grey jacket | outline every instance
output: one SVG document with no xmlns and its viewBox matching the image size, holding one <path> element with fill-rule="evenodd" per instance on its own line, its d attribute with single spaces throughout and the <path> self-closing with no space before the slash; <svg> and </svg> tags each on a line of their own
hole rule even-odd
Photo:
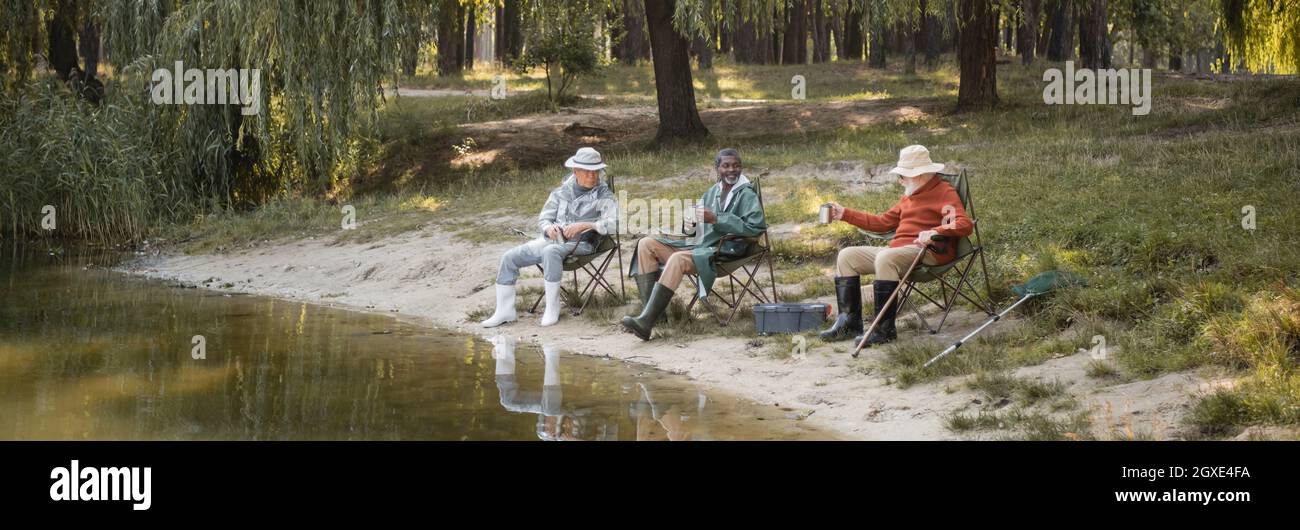
<svg viewBox="0 0 1300 530">
<path fill-rule="evenodd" d="M 538 227 L 544 239 L 549 227 L 556 226 L 562 228 L 575 222 L 594 222 L 596 227 L 595 232 L 601 235 L 613 234 L 618 228 L 618 203 L 613 193 L 604 182 L 600 182 L 597 186 L 586 192 L 575 196 L 574 176 L 570 174 L 559 187 L 551 192 L 538 218 Z"/>
</svg>

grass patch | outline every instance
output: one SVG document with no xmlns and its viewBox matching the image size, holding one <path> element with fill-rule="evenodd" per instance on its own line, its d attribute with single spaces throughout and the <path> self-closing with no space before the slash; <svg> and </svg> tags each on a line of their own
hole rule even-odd
<svg viewBox="0 0 1300 530">
<path fill-rule="evenodd" d="M 945 420 L 945 426 L 953 432 L 1005 431 L 1001 439 L 1018 440 L 1050 441 L 1071 440 L 1090 440 L 1095 438 L 1091 433 L 1091 424 L 1090 415 L 1084 411 L 1068 414 L 1063 417 L 1054 416 L 1048 413 L 1028 411 L 1018 408 L 1003 412 L 980 411 L 976 413 L 952 413 Z"/>
<path fill-rule="evenodd" d="M 1059 332 L 1042 320 L 1026 319 L 1015 328 L 997 334 L 978 336 L 929 368 L 922 368 L 923 364 L 949 345 L 929 340 L 902 340 L 885 347 L 885 355 L 881 363 L 883 369 L 903 388 L 919 383 L 954 376 L 1003 371 L 1018 367 L 1039 364 L 1057 356 L 1071 355 L 1092 345 L 1092 337 L 1101 334 L 1111 333 L 1112 325 L 1093 321 L 1080 321 L 1077 328 L 1067 328 L 1068 332 Z"/>
<path fill-rule="evenodd" d="M 1099 379 L 1118 379 L 1120 374 L 1113 364 L 1103 360 L 1094 359 L 1089 362 L 1085 372 L 1088 377 Z"/>
</svg>

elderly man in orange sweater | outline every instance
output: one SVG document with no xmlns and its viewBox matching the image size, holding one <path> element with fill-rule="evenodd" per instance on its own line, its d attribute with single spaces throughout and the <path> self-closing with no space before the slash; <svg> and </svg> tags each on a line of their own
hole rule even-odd
<svg viewBox="0 0 1300 530">
<path fill-rule="evenodd" d="M 898 304 L 882 309 L 883 304 L 888 300 L 919 253 L 925 252 L 922 263 L 936 265 L 948 263 L 956 258 L 956 239 L 970 235 L 972 224 L 965 212 L 958 193 L 944 180 L 935 175 L 945 167 L 940 163 L 933 163 L 926 148 L 917 144 L 901 149 L 898 164 L 890 173 L 898 175 L 904 190 L 902 198 L 889 210 L 879 215 L 853 210 L 832 202 L 832 220 L 841 220 L 868 231 L 882 233 L 893 230 L 895 234 L 888 247 L 862 246 L 844 248 L 838 253 L 835 277 L 838 315 L 832 326 L 819 336 L 825 341 L 839 341 L 856 335 L 855 342 L 862 341 L 863 322 L 860 274 L 875 274 L 873 285 L 875 312 L 872 317 L 884 313 L 878 326 L 867 339 L 866 346 L 883 344 L 896 339 L 895 318 Z"/>
</svg>

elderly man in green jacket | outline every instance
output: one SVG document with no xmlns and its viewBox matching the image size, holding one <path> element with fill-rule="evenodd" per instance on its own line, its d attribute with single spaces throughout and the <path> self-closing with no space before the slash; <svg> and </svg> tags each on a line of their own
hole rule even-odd
<svg viewBox="0 0 1300 530">
<path fill-rule="evenodd" d="M 717 276 L 713 257 L 722 238 L 727 235 L 754 237 L 765 231 L 767 227 L 758 195 L 750 181 L 743 175 L 740 154 L 734 149 L 728 148 L 720 151 L 715 158 L 717 181 L 701 198 L 703 206 L 695 223 L 687 223 L 683 231 L 692 238 L 686 240 L 645 237 L 638 241 L 631 272 L 636 281 L 643 305 L 640 315 L 624 317 L 621 322 L 625 329 L 644 340 L 650 340 L 652 329 L 672 299 L 674 291 L 685 274 L 694 274 L 699 278 L 698 295 L 702 298 L 708 295 Z M 721 254 L 739 257 L 749 251 L 739 242 L 729 242 L 723 245 Z"/>
</svg>

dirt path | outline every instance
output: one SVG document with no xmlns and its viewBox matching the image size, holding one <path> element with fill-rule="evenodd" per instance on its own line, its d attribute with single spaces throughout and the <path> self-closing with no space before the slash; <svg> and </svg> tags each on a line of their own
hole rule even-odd
<svg viewBox="0 0 1300 530">
<path fill-rule="evenodd" d="M 654 105 L 613 107 L 565 108 L 554 114 L 539 114 L 503 120 L 464 124 L 457 129 L 456 139 L 473 138 L 476 149 L 451 161 L 453 166 L 507 163 L 526 167 L 565 158 L 580 146 L 602 147 L 649 142 L 654 138 L 658 124 L 657 110 Z M 884 123 L 904 123 L 918 121 L 942 111 L 942 101 L 934 99 L 892 100 L 752 104 L 700 110 L 701 119 L 715 137 L 737 139 L 775 134 L 805 134 L 827 130 L 864 127 Z"/>
</svg>

